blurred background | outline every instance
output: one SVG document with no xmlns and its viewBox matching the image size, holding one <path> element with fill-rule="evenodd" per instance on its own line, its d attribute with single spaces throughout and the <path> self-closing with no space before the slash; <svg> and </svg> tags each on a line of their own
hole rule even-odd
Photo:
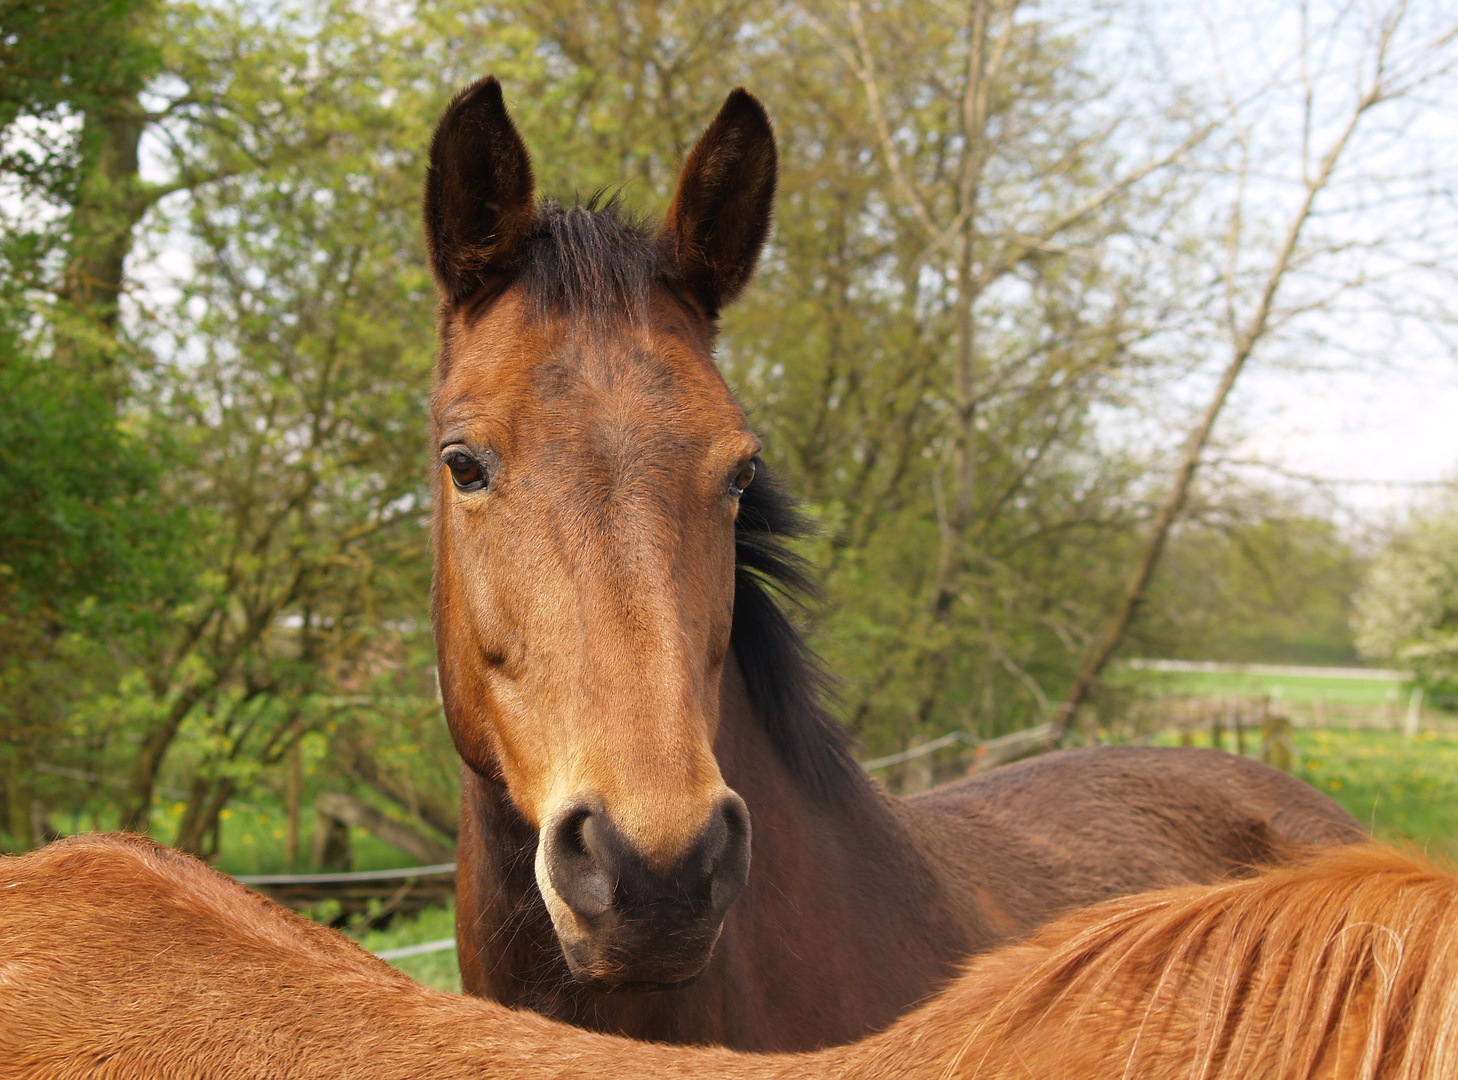
<svg viewBox="0 0 1458 1080">
<path fill-rule="evenodd" d="M 412 866 L 451 860 L 458 765 L 439 712 L 428 618 L 430 470 L 426 425 L 435 308 L 417 221 L 424 155 L 433 121 L 454 92 L 485 72 L 499 75 L 547 192 L 570 200 L 606 188 L 651 217 L 665 209 L 682 155 L 734 84 L 753 88 L 775 117 L 783 165 L 777 227 L 756 286 L 726 318 L 721 360 L 778 472 L 821 526 L 803 551 L 822 572 L 825 596 L 798 614 L 837 682 L 835 707 L 875 773 L 907 792 L 1047 743 L 1143 740 L 1222 746 L 1296 770 L 1383 834 L 1453 851 L 1458 829 L 1458 133 L 1458 18 L 1446 3 L 1027 2 L 296 0 L 0 0 L 0 842 L 14 852 L 87 828 L 138 828 L 242 874 Z M 350 910 L 361 933 L 391 913 L 378 898 Z"/>
</svg>

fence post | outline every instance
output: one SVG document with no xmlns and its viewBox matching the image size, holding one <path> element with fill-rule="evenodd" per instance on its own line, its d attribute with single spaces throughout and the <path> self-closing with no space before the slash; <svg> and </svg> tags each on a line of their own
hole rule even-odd
<svg viewBox="0 0 1458 1080">
<path fill-rule="evenodd" d="M 1413 738 L 1419 731 L 1421 720 L 1421 711 L 1423 696 L 1423 690 L 1421 686 L 1414 686 L 1409 700 L 1404 727 L 1404 737 Z"/>
<path fill-rule="evenodd" d="M 901 787 L 901 794 L 908 795 L 923 792 L 934 786 L 934 776 L 932 755 L 928 753 L 916 756 L 905 762 Z M 913 749 L 920 746 L 927 741 L 924 735 L 915 735 L 911 740 L 908 749 Z"/>
</svg>

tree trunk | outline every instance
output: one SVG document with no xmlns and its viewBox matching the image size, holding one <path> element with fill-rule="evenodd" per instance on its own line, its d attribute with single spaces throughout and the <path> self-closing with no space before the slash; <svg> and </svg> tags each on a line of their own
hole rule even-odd
<svg viewBox="0 0 1458 1080">
<path fill-rule="evenodd" d="M 22 746 L 14 746 L 9 756 L 5 788 L 11 845 L 15 852 L 25 852 L 35 846 L 31 828 L 30 804 L 33 796 L 33 764 L 27 751 Z"/>
<path fill-rule="evenodd" d="M 181 850 L 197 854 L 205 854 L 203 844 L 210 831 L 216 835 L 220 815 L 228 800 L 236 791 L 235 782 L 229 778 L 224 778 L 212 783 L 202 780 L 195 780 L 193 794 L 189 801 L 188 811 L 180 828 L 174 846 Z"/>
<path fill-rule="evenodd" d="M 458 834 L 458 816 L 452 808 L 428 795 L 413 791 L 407 791 L 386 774 L 372 754 L 365 748 L 350 740 L 341 739 L 338 744 L 343 752 L 340 763 L 346 772 L 411 813 L 427 825 L 455 841 Z"/>
<path fill-rule="evenodd" d="M 287 823 L 286 848 L 286 861 L 291 867 L 297 861 L 298 853 L 301 793 L 302 789 L 301 746 L 296 741 L 289 753 L 286 801 Z"/>
<path fill-rule="evenodd" d="M 1249 355 L 1249 347 L 1238 350 L 1224 372 L 1221 382 L 1195 430 L 1187 440 L 1174 481 L 1161 504 L 1139 557 L 1131 571 L 1114 612 L 1086 652 L 1078 673 L 1060 708 L 1059 722 L 1065 734 L 1071 725 L 1078 709 L 1086 701 L 1103 669 L 1119 644 L 1141 605 L 1172 528 L 1186 502 L 1191 484 L 1215 423 Z"/>
<path fill-rule="evenodd" d="M 433 839 L 403 823 L 395 821 L 377 809 L 350 795 L 335 792 L 320 794 L 315 803 L 318 814 L 349 826 L 365 828 L 380 839 L 426 864 L 446 863 L 456 858 L 454 848 Z"/>
<path fill-rule="evenodd" d="M 145 832 L 149 829 L 151 805 L 159 772 L 168 750 L 188 712 L 218 683 L 217 675 L 187 690 L 174 702 L 164 720 L 149 733 L 137 757 L 127 792 L 122 803 L 119 827 L 125 831 Z"/>
<path fill-rule="evenodd" d="M 70 219 L 70 246 L 59 298 L 66 310 L 56 321 L 56 361 L 102 382 L 114 400 L 120 397 L 122 382 L 117 367 L 119 351 L 116 343 L 125 260 L 131 249 L 133 230 L 149 204 L 140 185 L 138 151 L 146 119 L 134 96 L 119 94 L 114 108 L 104 113 L 92 112 L 85 117 L 80 143 L 82 159 L 76 199 Z"/>
<path fill-rule="evenodd" d="M 1382 98 L 1379 81 L 1364 94 L 1345 126 L 1306 181 L 1303 199 L 1288 224 L 1283 240 L 1267 272 L 1259 298 L 1249 320 L 1239 330 L 1232 315 L 1233 352 L 1213 396 L 1185 446 L 1174 481 L 1157 514 L 1144 548 L 1126 583 L 1115 612 L 1089 646 L 1077 675 L 1061 706 L 1059 721 L 1065 734 L 1136 615 L 1161 556 L 1170 531 L 1186 501 L 1191 484 L 1215 424 L 1230 393 L 1258 342 L 1269 332 L 1276 295 L 1290 268 L 1297 244 L 1312 214 L 1316 198 L 1327 186 L 1335 168 L 1364 114 Z"/>
</svg>

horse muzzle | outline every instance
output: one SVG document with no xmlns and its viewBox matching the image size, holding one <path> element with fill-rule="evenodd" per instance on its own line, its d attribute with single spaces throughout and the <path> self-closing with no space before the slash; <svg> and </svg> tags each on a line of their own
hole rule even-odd
<svg viewBox="0 0 1458 1080">
<path fill-rule="evenodd" d="M 618 828 L 595 797 L 582 798 L 555 813 L 541 832 L 535 872 L 567 962 L 576 981 L 602 989 L 660 989 L 689 982 L 706 970 L 728 910 L 747 880 L 750 858 L 750 824 L 748 811 L 740 796 L 726 789 L 684 856 L 666 871 L 653 869 Z"/>
</svg>

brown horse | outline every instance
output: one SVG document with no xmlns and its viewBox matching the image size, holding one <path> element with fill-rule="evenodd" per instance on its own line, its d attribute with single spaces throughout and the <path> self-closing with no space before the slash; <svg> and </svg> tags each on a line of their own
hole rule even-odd
<svg viewBox="0 0 1458 1080">
<path fill-rule="evenodd" d="M 747 1055 L 722 1049 L 644 1044 L 584 1031 L 490 1003 L 421 988 L 328 928 L 303 920 L 196 861 L 137 837 L 76 837 L 23 857 L 0 860 L 0 1078 L 299 1080 L 492 1077 L 517 1080 L 615 1077 L 776 1080 L 904 1078 L 908 1080 L 1108 1080 L 1229 1080 L 1305 1078 L 1415 1080 L 1458 1075 L 1458 879 L 1376 845 L 1355 845 L 1255 878 L 1113 900 L 1050 924 L 1030 940 L 975 959 L 942 996 L 864 1043 L 795 1056 Z"/>
<path fill-rule="evenodd" d="M 1063 911 L 1110 897 L 1183 882 L 1210 881 L 1274 859 L 1285 844 L 1325 844 L 1359 837 L 1357 825 L 1331 801 L 1283 773 L 1220 752 L 1137 748 L 1065 752 L 1002 769 L 911 799 L 892 798 L 860 770 L 820 701 L 818 672 L 773 594 L 805 583 L 783 540 L 799 527 L 789 502 L 764 473 L 758 441 L 712 359 L 718 315 L 748 284 L 771 224 L 777 149 L 764 108 L 736 89 L 688 156 L 664 225 L 652 232 L 608 205 L 535 203 L 531 161 L 493 78 L 467 88 L 445 111 L 431 149 L 423 218 L 441 300 L 434 419 L 438 453 L 433 604 L 444 710 L 464 764 L 457 935 L 467 991 L 589 1027 L 656 1040 L 787 1051 L 849 1041 L 889 1023 L 951 975 L 965 956 L 1022 936 Z"/>
</svg>

